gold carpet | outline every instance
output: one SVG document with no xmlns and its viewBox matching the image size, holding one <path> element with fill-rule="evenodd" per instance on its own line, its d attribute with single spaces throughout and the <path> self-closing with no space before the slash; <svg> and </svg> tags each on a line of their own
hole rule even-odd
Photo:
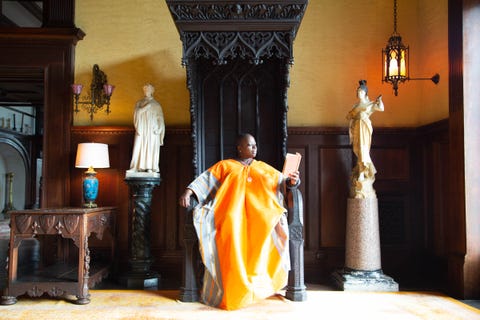
<svg viewBox="0 0 480 320">
<path fill-rule="evenodd" d="M 462 319 L 469 320 L 480 319 L 480 310 L 438 293 L 424 292 L 406 292 L 390 293 L 312 290 L 307 291 L 307 300 L 303 302 L 292 302 L 280 295 L 274 296 L 260 303 L 236 311 L 225 311 L 209 307 L 199 303 L 184 303 L 177 300 L 178 291 L 106 290 L 91 290 L 91 302 L 87 305 L 76 305 L 64 300 L 44 298 L 19 298 L 16 304 L 9 306 L 0 306 L 0 319 L 18 320 L 86 319 L 90 320 L 127 319 L 184 319 L 227 320 L 273 319 L 277 320 L 336 319 L 389 319 L 422 319 L 449 320 Z"/>
</svg>

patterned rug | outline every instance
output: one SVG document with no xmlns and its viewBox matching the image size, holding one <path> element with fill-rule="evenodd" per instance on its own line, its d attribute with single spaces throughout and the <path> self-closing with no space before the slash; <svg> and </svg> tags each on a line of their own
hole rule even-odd
<svg viewBox="0 0 480 320">
<path fill-rule="evenodd" d="M 125 319 L 203 319 L 207 320 L 239 319 L 243 320 L 270 319 L 280 320 L 333 319 L 376 319 L 389 320 L 402 319 L 469 320 L 480 319 L 480 310 L 438 293 L 424 292 L 402 292 L 394 293 L 329 291 L 308 289 L 307 300 L 303 302 L 292 302 L 280 295 L 274 296 L 260 303 L 236 311 L 225 311 L 209 307 L 200 303 L 184 303 L 177 300 L 178 291 L 104 290 L 91 290 L 91 303 L 82 306 L 73 304 L 65 300 L 42 298 L 33 299 L 20 297 L 15 305 L 8 306 L 0 306 L 0 319 L 18 320 L 65 319 L 86 319 L 90 320 Z"/>
</svg>

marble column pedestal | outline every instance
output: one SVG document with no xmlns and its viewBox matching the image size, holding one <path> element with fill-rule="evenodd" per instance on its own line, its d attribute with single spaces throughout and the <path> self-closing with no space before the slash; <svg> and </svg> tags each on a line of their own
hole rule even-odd
<svg viewBox="0 0 480 320">
<path fill-rule="evenodd" d="M 336 284 L 341 290 L 364 291 L 398 291 L 398 284 L 390 277 L 383 274 L 381 267 L 381 258 L 378 213 L 378 202 L 377 198 L 367 198 L 361 199 L 353 198 L 349 198 L 347 204 L 346 245 L 345 267 L 333 273 L 333 278 Z"/>
<path fill-rule="evenodd" d="M 159 174 L 145 174 L 138 173 L 136 174 L 127 174 L 125 181 L 129 186 L 130 191 L 129 216 L 129 270 L 119 278 L 121 283 L 130 289 L 145 289 L 143 288 L 157 289 L 159 285 L 160 274 L 150 269 L 153 262 L 151 254 L 150 234 L 151 216 L 151 202 L 153 189 L 160 184 L 161 179 Z"/>
</svg>

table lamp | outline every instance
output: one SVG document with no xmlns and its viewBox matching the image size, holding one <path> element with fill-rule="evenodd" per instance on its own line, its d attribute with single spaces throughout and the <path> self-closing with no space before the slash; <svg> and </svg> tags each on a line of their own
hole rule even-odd
<svg viewBox="0 0 480 320">
<path fill-rule="evenodd" d="M 109 168 L 109 162 L 108 145 L 100 143 L 78 143 L 75 165 L 76 168 L 89 168 L 84 174 L 83 181 L 83 201 L 84 199 L 83 207 L 92 208 L 98 207 L 95 201 L 98 195 L 99 182 L 96 176 L 97 172 L 93 168 Z"/>
</svg>

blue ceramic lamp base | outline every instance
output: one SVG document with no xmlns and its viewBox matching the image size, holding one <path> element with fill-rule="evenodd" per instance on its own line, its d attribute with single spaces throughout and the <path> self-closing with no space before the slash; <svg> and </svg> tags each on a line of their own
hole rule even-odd
<svg viewBox="0 0 480 320">
<path fill-rule="evenodd" d="M 92 170 L 92 171 L 89 170 L 85 172 L 85 176 L 83 180 L 83 196 L 84 202 L 83 207 L 90 208 L 95 208 L 98 206 L 95 202 L 96 199 L 98 195 L 98 189 L 99 183 L 97 178 L 96 177 L 96 172 Z"/>
</svg>

